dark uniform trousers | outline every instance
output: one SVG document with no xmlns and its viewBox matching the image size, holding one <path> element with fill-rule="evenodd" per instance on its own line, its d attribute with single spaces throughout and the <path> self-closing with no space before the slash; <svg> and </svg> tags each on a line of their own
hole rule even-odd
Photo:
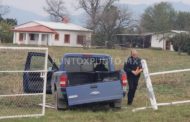
<svg viewBox="0 0 190 122">
<path fill-rule="evenodd" d="M 132 104 L 134 96 L 135 96 L 135 93 L 138 85 L 139 77 L 129 77 L 128 80 L 129 89 L 128 92 L 128 104 Z"/>
</svg>

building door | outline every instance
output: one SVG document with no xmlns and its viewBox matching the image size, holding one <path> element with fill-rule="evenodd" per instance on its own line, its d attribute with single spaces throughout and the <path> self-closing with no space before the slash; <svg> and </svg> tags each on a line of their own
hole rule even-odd
<svg viewBox="0 0 190 122">
<path fill-rule="evenodd" d="M 171 41 L 166 41 L 166 50 L 170 50 L 171 45 Z"/>
</svg>

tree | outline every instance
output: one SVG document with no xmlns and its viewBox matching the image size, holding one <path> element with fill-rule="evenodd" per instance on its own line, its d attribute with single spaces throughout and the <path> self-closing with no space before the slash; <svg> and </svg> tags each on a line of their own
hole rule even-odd
<svg viewBox="0 0 190 122">
<path fill-rule="evenodd" d="M 89 17 L 87 25 L 88 28 L 93 30 L 95 33 L 96 31 L 97 26 L 100 21 L 101 15 L 103 11 L 103 10 L 107 10 L 104 8 L 108 8 L 113 5 L 114 2 L 118 0 L 79 0 L 79 8 L 81 8 L 86 12 Z"/>
<path fill-rule="evenodd" d="M 129 9 L 119 9 L 118 7 L 111 5 L 113 6 L 111 6 L 107 8 L 106 7 L 102 14 L 100 20 L 99 28 L 98 28 L 100 33 L 104 34 L 105 38 L 105 41 L 108 41 L 110 44 L 113 40 L 113 36 L 118 33 L 122 33 L 126 27 L 127 28 L 128 28 L 131 22 L 131 15 L 129 11 L 127 10 Z"/>
<path fill-rule="evenodd" d="M 190 13 L 188 12 L 178 12 L 177 15 L 175 22 L 175 29 L 178 30 L 184 30 L 189 31 L 190 29 Z"/>
<path fill-rule="evenodd" d="M 190 39 L 189 39 L 186 44 L 186 46 L 187 54 L 190 55 Z"/>
<path fill-rule="evenodd" d="M 17 25 L 17 20 L 15 19 L 9 18 L 7 18 L 3 20 L 4 22 L 8 23 L 8 24 L 13 26 Z"/>
<path fill-rule="evenodd" d="M 100 5 L 100 1 L 102 0 L 79 0 L 79 7 L 83 9 L 88 15 L 89 16 L 89 20 L 87 24 L 87 26 L 90 27 L 88 28 L 93 30 L 95 31 L 96 26 L 99 21 L 99 16 L 98 18 L 100 11 L 101 7 Z"/>
<path fill-rule="evenodd" d="M 3 19 L 1 16 L 0 19 L 0 42 L 3 43 L 12 43 L 13 36 L 13 32 L 10 30 L 14 27 L 13 26 L 17 25 L 17 21 L 18 20 L 9 18 Z"/>
<path fill-rule="evenodd" d="M 126 9 L 120 8 L 113 4 L 119 0 L 79 0 L 79 2 L 80 8 L 81 8 L 86 12 L 89 17 L 88 24 L 87 22 L 87 27 L 88 27 L 94 31 L 93 40 L 93 44 L 98 45 L 102 45 L 111 44 L 113 40 L 113 36 L 118 33 L 122 32 L 124 29 L 128 27 L 131 19 L 130 13 L 129 13 L 128 9 Z"/>
<path fill-rule="evenodd" d="M 13 38 L 13 33 L 11 31 L 12 27 L 13 26 L 5 21 L 0 21 L 0 41 L 3 43 L 11 43 Z"/>
<path fill-rule="evenodd" d="M 63 20 L 65 16 L 68 16 L 67 12 L 68 13 L 66 9 L 65 4 L 63 1 L 64 0 L 46 0 L 46 2 L 47 6 L 43 8 L 45 9 L 44 10 L 50 15 L 52 21 L 54 21 L 58 22 Z"/>
<path fill-rule="evenodd" d="M 189 52 L 190 51 L 189 48 L 190 50 L 189 45 L 190 47 L 189 43 L 190 39 L 190 35 L 186 33 L 179 33 L 181 34 L 177 34 L 173 37 L 171 39 L 173 42 L 174 50 L 179 52 L 178 53 L 180 56 L 181 52 Z"/>
<path fill-rule="evenodd" d="M 174 9 L 170 3 L 166 2 L 163 2 L 156 4 L 147 8 L 143 14 L 141 20 L 141 25 L 144 29 L 145 31 L 154 32 L 165 32 L 171 30 L 173 28 L 174 22 L 176 18 L 176 13 Z"/>
</svg>

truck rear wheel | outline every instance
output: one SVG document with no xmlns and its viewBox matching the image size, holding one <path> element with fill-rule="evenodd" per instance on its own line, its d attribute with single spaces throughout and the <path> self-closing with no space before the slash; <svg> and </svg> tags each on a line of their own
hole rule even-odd
<svg viewBox="0 0 190 122">
<path fill-rule="evenodd" d="M 115 101 L 111 103 L 110 102 L 110 107 L 113 108 L 121 109 L 122 105 L 122 100 L 117 100 Z"/>
<path fill-rule="evenodd" d="M 64 110 L 68 108 L 68 106 L 66 102 L 62 99 L 61 100 L 58 96 L 58 92 L 56 91 L 55 90 L 53 94 L 54 96 L 54 100 L 55 108 L 58 110 Z"/>
</svg>

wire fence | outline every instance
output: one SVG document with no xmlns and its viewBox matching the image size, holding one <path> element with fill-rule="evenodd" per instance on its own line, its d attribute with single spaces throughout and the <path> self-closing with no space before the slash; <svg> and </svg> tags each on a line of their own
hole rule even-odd
<svg viewBox="0 0 190 122">
<path fill-rule="evenodd" d="M 9 118 L 26 117 L 43 116 L 45 113 L 46 92 L 47 70 L 48 48 L 42 48 L 22 47 L 0 47 L 0 109 L 0 119 Z M 42 103 L 42 106 L 38 105 Z"/>
</svg>

